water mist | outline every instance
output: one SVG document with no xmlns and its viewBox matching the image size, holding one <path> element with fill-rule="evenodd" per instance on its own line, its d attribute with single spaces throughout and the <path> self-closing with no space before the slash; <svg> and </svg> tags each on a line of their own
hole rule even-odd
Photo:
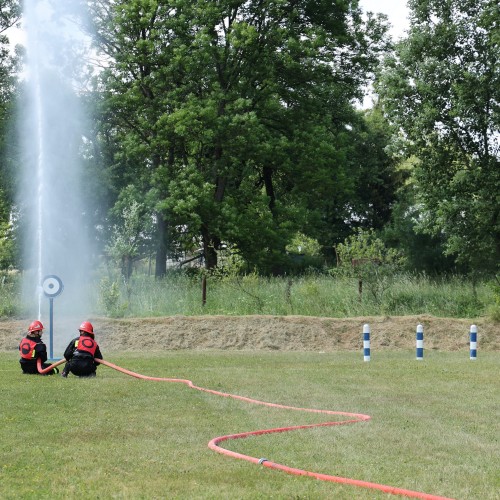
<svg viewBox="0 0 500 500">
<path fill-rule="evenodd" d="M 75 87 L 75 69 L 83 66 L 76 56 L 82 40 L 73 21 L 76 13 L 71 11 L 72 0 L 26 0 L 24 4 L 24 27 L 26 34 L 27 62 L 22 124 L 20 128 L 23 149 L 22 178 L 18 201 L 23 231 L 23 255 L 24 263 L 23 296 L 25 308 L 28 315 L 27 326 L 32 319 L 40 319 L 45 327 L 44 341 L 48 344 L 49 320 L 49 301 L 41 286 L 45 277 L 51 275 L 59 277 L 64 287 L 63 292 L 54 299 L 53 344 L 55 356 L 60 356 L 67 342 L 78 333 L 78 327 L 83 320 L 89 319 L 90 239 L 85 223 L 85 211 L 89 209 L 85 203 L 85 194 L 90 188 L 84 185 L 80 152 L 83 140 L 84 116 Z"/>
</svg>

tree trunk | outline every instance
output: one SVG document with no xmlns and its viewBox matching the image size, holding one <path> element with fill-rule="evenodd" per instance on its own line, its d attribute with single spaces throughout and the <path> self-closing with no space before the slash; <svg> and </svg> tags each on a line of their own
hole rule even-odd
<svg viewBox="0 0 500 500">
<path fill-rule="evenodd" d="M 125 280 L 127 284 L 130 280 L 132 272 L 132 267 L 133 261 L 131 256 L 129 255 L 126 255 L 122 256 L 122 275 L 125 279 Z"/>
<path fill-rule="evenodd" d="M 166 274 L 167 245 L 167 223 L 164 218 L 162 214 L 157 213 L 157 248 L 156 252 L 155 273 L 155 278 L 163 278 Z"/>
<path fill-rule="evenodd" d="M 206 269 L 212 269 L 217 267 L 218 257 L 216 251 L 220 244 L 220 240 L 211 234 L 206 224 L 203 224 L 201 230 L 204 256 Z"/>
<path fill-rule="evenodd" d="M 275 200 L 275 196 L 272 178 L 273 170 L 271 167 L 263 167 L 263 177 L 267 196 L 269 197 L 269 209 L 274 216 Z"/>
</svg>

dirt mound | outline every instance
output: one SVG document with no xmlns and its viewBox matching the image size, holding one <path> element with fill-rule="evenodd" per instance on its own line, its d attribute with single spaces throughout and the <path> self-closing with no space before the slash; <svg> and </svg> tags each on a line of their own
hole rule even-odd
<svg viewBox="0 0 500 500">
<path fill-rule="evenodd" d="M 500 349 L 500 326 L 483 318 L 474 320 L 466 319 L 438 318 L 426 315 L 398 317 L 333 318 L 300 316 L 272 316 L 250 315 L 246 316 L 179 316 L 152 318 L 113 319 L 98 317 L 91 319 L 96 333 L 96 339 L 104 351 L 141 351 L 189 349 L 242 350 L 330 351 L 362 349 L 363 325 L 368 322 L 371 328 L 371 348 L 376 349 L 412 349 L 415 345 L 416 326 L 420 323 L 424 326 L 425 348 L 452 351 L 468 349 L 470 324 L 476 324 L 478 328 L 478 349 L 491 351 Z M 23 320 L 0 320 L 0 351 L 16 350 L 29 321 Z"/>
</svg>

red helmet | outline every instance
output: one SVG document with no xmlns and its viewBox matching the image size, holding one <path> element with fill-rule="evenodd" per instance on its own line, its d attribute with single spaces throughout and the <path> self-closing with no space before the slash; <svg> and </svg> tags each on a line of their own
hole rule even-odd
<svg viewBox="0 0 500 500">
<path fill-rule="evenodd" d="M 79 330 L 81 332 L 85 332 L 89 334 L 94 335 L 93 329 L 93 325 L 89 322 L 87 321 L 85 321 L 80 325 Z"/>
<path fill-rule="evenodd" d="M 31 333 L 39 331 L 42 331 L 44 328 L 43 324 L 40 321 L 36 320 L 29 325 L 28 331 Z"/>
</svg>

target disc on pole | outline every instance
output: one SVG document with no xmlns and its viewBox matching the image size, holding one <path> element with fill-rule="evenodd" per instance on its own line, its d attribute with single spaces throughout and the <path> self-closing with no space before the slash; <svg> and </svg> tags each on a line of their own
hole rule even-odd
<svg viewBox="0 0 500 500">
<path fill-rule="evenodd" d="M 43 280 L 42 284 L 42 288 L 44 293 L 47 297 L 52 298 L 58 296 L 63 290 L 63 284 L 61 280 L 58 276 L 54 275 L 47 275 Z"/>
</svg>

